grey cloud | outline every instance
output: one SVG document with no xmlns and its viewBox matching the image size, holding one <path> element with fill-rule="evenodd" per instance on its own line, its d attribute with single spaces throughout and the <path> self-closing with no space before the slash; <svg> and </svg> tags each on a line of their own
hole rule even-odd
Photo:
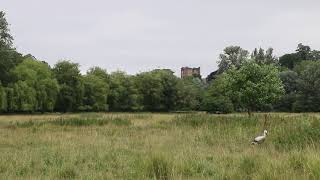
<svg viewBox="0 0 320 180">
<path fill-rule="evenodd" d="M 63 1 L 35 0 L 24 1 L 14 0 L 1 0 L 2 10 L 6 11 L 15 40 L 16 47 L 24 53 L 31 53 L 40 59 L 44 60 L 53 65 L 58 59 L 70 59 L 81 64 L 83 72 L 91 66 L 101 66 L 109 71 L 124 70 L 131 74 L 156 68 L 171 68 L 179 74 L 180 66 L 201 66 L 203 76 L 216 69 L 218 56 L 227 45 L 239 45 L 251 51 L 254 47 L 273 47 L 277 56 L 294 50 L 299 42 L 305 43 L 316 49 L 320 49 L 320 26 L 317 22 L 320 17 L 318 9 L 320 2 L 309 0 L 304 1 L 290 0 L 278 1 L 274 0 L 264 1 L 244 0 L 240 1 L 234 0 L 221 1 L 211 0 L 134 0 L 105 1 L 99 0 L 86 1 L 74 0 Z"/>
</svg>

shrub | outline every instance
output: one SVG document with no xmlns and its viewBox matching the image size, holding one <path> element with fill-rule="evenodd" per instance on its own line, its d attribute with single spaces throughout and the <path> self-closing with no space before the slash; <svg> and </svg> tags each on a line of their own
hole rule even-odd
<svg viewBox="0 0 320 180">
<path fill-rule="evenodd" d="M 230 113 L 234 111 L 233 103 L 232 102 L 228 97 L 222 96 L 217 96 L 215 97 L 209 97 L 205 98 L 202 106 L 203 110 L 205 110 L 212 113 Z"/>
</svg>

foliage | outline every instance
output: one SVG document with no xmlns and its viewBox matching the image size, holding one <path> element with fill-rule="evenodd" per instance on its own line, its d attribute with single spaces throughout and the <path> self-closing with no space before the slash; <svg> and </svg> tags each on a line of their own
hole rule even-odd
<svg viewBox="0 0 320 180">
<path fill-rule="evenodd" d="M 297 91 L 297 86 L 299 85 L 297 85 L 299 77 L 297 73 L 293 71 L 289 70 L 288 71 L 284 71 L 279 73 L 280 78 L 284 86 L 285 92 L 288 93 L 293 93 Z"/>
<path fill-rule="evenodd" d="M 188 111 L 189 110 L 199 110 L 201 107 L 201 103 L 203 99 L 204 87 L 204 86 L 202 82 L 199 78 L 190 77 L 186 77 L 178 81 L 177 88 L 177 92 L 176 107 L 175 109 Z"/>
<path fill-rule="evenodd" d="M 301 43 L 299 43 L 296 50 L 296 53 L 299 58 L 299 59 L 304 60 L 312 60 L 310 59 L 309 59 L 309 55 L 311 51 L 311 50 L 310 46 L 304 45 Z"/>
<path fill-rule="evenodd" d="M 290 69 L 292 69 L 301 62 L 303 61 L 310 60 L 317 61 L 315 60 L 320 60 L 320 51 L 316 50 L 311 50 L 311 48 L 309 46 L 299 43 L 295 53 L 286 54 L 280 57 L 279 61 L 280 65 L 286 67 Z"/>
<path fill-rule="evenodd" d="M 299 77 L 297 73 L 293 71 L 289 70 L 285 70 L 287 71 L 281 71 L 279 75 L 284 87 L 285 93 L 274 105 L 274 108 L 278 111 L 280 111 L 289 112 L 293 110 L 293 105 L 296 100 L 296 95 L 298 84 Z"/>
<path fill-rule="evenodd" d="M 13 38 L 11 34 L 10 33 L 9 25 L 5 17 L 5 13 L 2 11 L 0 11 L 0 48 L 2 49 L 3 47 L 10 48 L 12 45 Z"/>
<path fill-rule="evenodd" d="M 155 71 L 156 77 L 157 75 L 160 77 L 161 81 L 161 85 L 163 88 L 163 97 L 161 101 L 164 107 L 164 110 L 172 110 L 176 108 L 176 104 L 178 95 L 178 79 L 173 73 L 173 72 L 165 70 Z"/>
<path fill-rule="evenodd" d="M 228 88 L 230 91 L 231 96 L 234 101 L 239 101 L 239 106 L 243 107 L 248 110 L 249 115 L 252 110 L 256 110 L 266 105 L 271 104 L 276 100 L 278 100 L 284 92 L 283 86 L 281 81 L 279 77 L 277 68 L 272 65 L 259 65 L 252 61 L 242 66 L 239 70 L 232 69 L 227 72 L 226 78 L 228 82 Z"/>
<path fill-rule="evenodd" d="M 218 76 L 216 80 L 210 85 L 205 94 L 204 101 L 203 99 L 202 105 L 202 109 L 210 112 L 217 113 L 229 113 L 233 111 L 234 111 L 234 106 L 232 101 L 229 97 L 229 93 L 230 93 L 228 88 L 229 84 L 226 74 L 221 74 L 223 75 Z"/>
<path fill-rule="evenodd" d="M 22 112 L 34 112 L 36 109 L 36 102 L 37 104 L 36 96 L 36 92 L 34 88 L 28 85 L 28 83 L 24 81 L 19 80 L 18 82 L 11 85 L 11 87 L 13 90 L 13 92 L 12 99 L 8 98 L 8 101 L 13 101 L 12 103 L 13 105 L 9 111 Z"/>
<path fill-rule="evenodd" d="M 290 69 L 293 69 L 296 64 L 300 62 L 300 58 L 294 53 L 290 54 L 286 54 L 280 57 L 279 60 L 279 64 L 282 66 L 286 67 Z"/>
<path fill-rule="evenodd" d="M 43 112 L 49 111 L 53 111 L 59 90 L 58 84 L 56 80 L 53 76 L 50 68 L 47 64 L 40 61 L 29 58 L 25 60 L 13 69 L 12 74 L 18 82 L 20 81 L 25 82 L 27 86 L 31 89 L 36 92 L 35 95 L 36 101 L 34 105 L 32 105 L 36 108 L 32 110 Z"/>
<path fill-rule="evenodd" d="M 255 48 L 251 55 L 251 59 L 253 59 L 256 63 L 261 65 L 264 64 L 277 64 L 278 59 L 273 55 L 273 50 L 272 48 L 268 48 L 265 53 L 264 49 L 261 48 L 260 47 L 258 51 L 257 48 Z"/>
<path fill-rule="evenodd" d="M 103 69 L 99 67 L 91 67 L 93 68 L 89 68 L 88 72 L 87 70 L 87 75 L 93 75 L 98 77 L 105 81 L 107 83 L 109 82 L 110 78 L 110 77 L 105 69 Z"/>
<path fill-rule="evenodd" d="M 161 80 L 158 74 L 156 76 L 157 72 L 145 72 L 147 73 L 142 73 L 138 75 L 137 76 L 137 84 L 139 92 L 142 96 L 142 104 L 144 109 L 148 111 L 159 111 L 164 109 L 163 104 L 162 105 L 161 101 L 163 98 L 163 88 L 161 84 Z"/>
<path fill-rule="evenodd" d="M 299 112 L 306 111 L 306 112 L 311 111 L 315 112 L 320 111 L 320 90 L 319 92 L 320 84 L 320 70 L 319 72 L 320 65 L 320 61 L 306 61 L 302 63 L 297 67 L 299 76 L 300 78 L 297 84 L 297 90 L 298 88 L 297 96 L 297 100 L 294 105 L 294 110 Z"/>
<path fill-rule="evenodd" d="M 66 112 L 67 111 L 75 111 L 79 110 L 79 109 L 82 104 L 82 102 L 84 94 L 84 87 L 82 78 L 80 72 L 79 68 L 79 64 L 70 62 L 71 61 L 60 61 L 54 66 L 53 71 L 58 82 L 60 86 L 60 92 L 58 96 L 56 107 L 57 110 Z"/>
<path fill-rule="evenodd" d="M 89 111 L 107 111 L 108 109 L 107 98 L 109 91 L 109 87 L 105 80 L 98 76 L 91 74 L 87 74 L 89 75 L 84 76 L 83 80 L 84 86 L 84 94 L 82 106 L 82 110 Z"/>
<path fill-rule="evenodd" d="M 221 96 L 209 96 L 205 97 L 205 100 L 204 100 L 202 109 L 208 111 L 208 112 L 217 113 L 230 113 L 234 111 L 234 107 L 232 101 L 228 97 L 219 95 Z"/>
<path fill-rule="evenodd" d="M 110 110 L 115 111 L 137 111 L 142 109 L 142 108 L 139 101 L 140 101 L 140 95 L 137 88 L 136 83 L 135 77 L 134 77 L 127 75 L 123 72 L 118 71 L 113 73 L 112 73 L 109 78 L 110 93 L 108 97 L 108 103 L 110 107 Z"/>
<path fill-rule="evenodd" d="M 108 74 L 107 70 L 99 67 L 91 67 L 86 74 L 80 74 L 80 65 L 66 60 L 58 61 L 52 69 L 47 62 L 38 60 L 33 55 L 29 54 L 23 56 L 14 48 L 12 35 L 4 12 L 0 11 L 0 113 L 31 112 L 43 112 L 109 111 L 192 111 L 203 110 L 216 113 L 226 113 L 246 110 L 250 113 L 252 111 L 294 111 L 298 112 L 309 111 L 320 111 L 319 78 L 319 67 L 320 51 L 312 49 L 309 45 L 298 44 L 295 52 L 283 55 L 278 59 L 273 53 L 272 47 L 265 50 L 261 48 L 255 48 L 249 60 L 249 52 L 238 46 L 227 46 L 219 56 L 218 69 L 210 74 L 205 81 L 198 77 L 185 78 L 181 79 L 174 75 L 173 71 L 166 69 L 159 69 L 134 75 L 130 75 L 119 71 Z"/>
<path fill-rule="evenodd" d="M 220 61 L 218 62 L 219 72 L 220 73 L 222 73 L 226 71 L 233 66 L 237 68 L 240 68 L 244 62 L 246 62 L 249 53 L 248 51 L 243 49 L 239 46 L 229 46 L 224 49 L 224 53 L 219 56 Z"/>
<path fill-rule="evenodd" d="M 142 103 L 144 110 L 151 111 L 165 111 L 174 110 L 176 106 L 176 102 L 178 95 L 178 79 L 171 71 L 163 70 L 154 70 L 154 71 L 142 73 L 137 75 L 136 79 L 139 92 L 142 96 Z"/>
<path fill-rule="evenodd" d="M 4 11 L 0 11 L 0 81 L 1 81 L 3 85 L 7 86 L 9 82 L 13 80 L 11 76 L 10 75 L 10 71 L 18 64 L 22 61 L 22 55 L 12 48 L 13 37 L 10 33 L 8 22 L 6 20 Z"/>
</svg>

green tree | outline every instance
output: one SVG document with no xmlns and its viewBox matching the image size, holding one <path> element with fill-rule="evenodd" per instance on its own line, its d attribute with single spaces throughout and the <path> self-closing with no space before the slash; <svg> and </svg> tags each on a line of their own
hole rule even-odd
<svg viewBox="0 0 320 180">
<path fill-rule="evenodd" d="M 229 84 L 226 73 L 222 73 L 224 74 L 219 75 L 214 82 L 210 85 L 205 93 L 205 95 L 202 104 L 202 109 L 210 112 L 219 113 L 229 113 L 234 111 L 234 106 L 232 101 L 229 96 L 230 93 Z"/>
<path fill-rule="evenodd" d="M 251 59 L 253 59 L 256 63 L 261 65 L 262 64 L 277 64 L 278 60 L 273 54 L 273 48 L 268 48 L 265 53 L 264 49 L 260 48 L 259 49 L 255 48 L 251 55 Z"/>
<path fill-rule="evenodd" d="M 320 60 L 320 51 L 316 50 L 312 50 L 309 54 L 308 56 L 308 60 L 312 60 L 316 61 Z"/>
<path fill-rule="evenodd" d="M 35 89 L 37 90 L 37 95 L 38 105 L 37 107 L 38 111 L 45 112 L 50 112 L 54 111 L 55 106 L 57 101 L 57 99 L 59 92 L 59 86 L 56 80 L 57 79 L 49 78 L 45 78 L 47 79 L 42 79 L 37 82 L 40 82 L 36 85 Z"/>
<path fill-rule="evenodd" d="M 298 57 L 296 53 L 291 53 L 293 54 L 286 54 L 280 57 L 279 59 L 279 63 L 280 65 L 289 69 L 293 69 L 296 63 L 297 65 L 298 61 L 299 63 L 300 61 L 299 55 Z"/>
<path fill-rule="evenodd" d="M 178 88 L 176 102 L 177 106 L 176 109 L 179 110 L 188 110 L 186 111 L 195 110 L 199 110 L 203 98 L 204 88 L 202 83 L 200 79 L 199 78 L 189 77 L 185 77 L 187 78 L 180 79 L 177 84 Z"/>
<path fill-rule="evenodd" d="M 174 110 L 176 106 L 176 101 L 178 94 L 178 81 L 176 76 L 174 76 L 173 72 L 168 70 L 152 70 L 154 71 L 142 73 L 137 76 L 137 83 L 139 91 L 142 96 L 142 103 L 144 107 L 144 110 L 151 111 L 167 111 Z"/>
<path fill-rule="evenodd" d="M 115 111 L 135 111 L 142 110 L 142 106 L 140 103 L 141 97 L 139 94 L 136 82 L 136 78 L 134 76 L 130 76 L 120 71 L 115 71 L 117 72 L 113 72 L 110 76 L 110 91 L 108 99 L 108 103 L 110 107 L 110 110 Z"/>
<path fill-rule="evenodd" d="M 106 70 L 99 67 L 92 67 L 87 71 L 87 75 L 83 77 L 84 87 L 84 96 L 83 105 L 80 109 L 87 111 L 107 111 L 109 108 L 107 101 L 110 92 L 109 88 L 110 78 Z"/>
<path fill-rule="evenodd" d="M 297 49 L 296 48 L 296 53 L 300 60 L 309 60 L 311 59 L 308 59 L 310 54 L 311 50 L 310 46 L 304 45 L 301 43 L 299 43 Z"/>
<path fill-rule="evenodd" d="M 32 110 L 44 112 L 47 111 L 53 111 L 59 89 L 58 84 L 52 73 L 50 68 L 48 64 L 41 61 L 36 60 L 29 58 L 24 60 L 24 61 L 14 68 L 12 72 L 12 76 L 18 81 L 25 82 L 28 87 L 33 89 L 36 93 L 36 101 L 34 105 L 32 105 L 36 108 Z"/>
<path fill-rule="evenodd" d="M 87 75 L 83 77 L 84 87 L 84 91 L 83 104 L 81 109 L 87 111 L 107 111 L 108 109 L 107 99 L 109 90 L 108 84 L 101 78 L 98 76 L 91 74 L 87 74 Z"/>
<path fill-rule="evenodd" d="M 301 62 L 307 60 L 311 60 L 315 61 L 320 59 L 320 51 L 315 50 L 311 50 L 310 46 L 304 45 L 300 43 L 299 43 L 295 53 L 286 54 L 282 56 L 279 58 L 279 62 L 281 66 L 286 67 L 292 70 L 293 68 Z"/>
<path fill-rule="evenodd" d="M 82 105 L 83 98 L 84 94 L 84 86 L 82 81 L 82 77 L 80 73 L 79 66 L 79 64 L 70 62 L 71 61 L 60 61 L 54 66 L 53 71 L 55 76 L 60 86 L 60 92 L 58 96 L 57 104 L 56 105 L 56 109 L 59 111 L 67 112 L 68 111 L 77 111 Z"/>
<path fill-rule="evenodd" d="M 10 85 L 10 88 L 8 96 L 8 104 L 10 105 L 9 108 L 10 108 L 9 111 L 14 112 L 34 112 L 36 109 L 37 100 L 36 99 L 36 92 L 34 88 L 28 85 L 26 81 L 23 81 L 19 80 L 19 81 L 15 83 Z M 10 99 L 10 103 L 9 101 Z"/>
<path fill-rule="evenodd" d="M 7 86 L 8 84 L 9 83 L 13 81 L 10 75 L 10 71 L 18 64 L 23 61 L 22 60 L 22 55 L 17 52 L 16 51 L 12 46 L 13 38 L 10 33 L 8 22 L 6 20 L 4 11 L 0 11 L 0 81 L 1 81 L 3 85 Z"/>
<path fill-rule="evenodd" d="M 275 109 L 278 111 L 282 111 L 289 112 L 293 110 L 293 105 L 296 100 L 297 90 L 298 84 L 297 86 L 298 80 L 299 78 L 297 73 L 293 71 L 289 70 L 287 71 L 280 72 L 280 78 L 284 86 L 285 91 L 285 95 L 282 96 L 280 100 L 275 103 Z"/>
<path fill-rule="evenodd" d="M 249 53 L 248 51 L 243 49 L 239 46 L 229 46 L 224 49 L 224 53 L 222 54 L 220 54 L 218 65 L 219 69 L 218 70 L 219 74 L 220 74 L 226 71 L 233 66 L 237 67 L 235 68 L 239 68 L 243 65 L 242 64 L 246 62 L 248 57 Z"/>
<path fill-rule="evenodd" d="M 99 67 L 94 67 L 90 68 L 87 72 L 87 75 L 93 75 L 98 77 L 102 79 L 108 84 L 110 80 L 110 76 L 105 69 L 103 69 Z"/>
<path fill-rule="evenodd" d="M 0 11 L 0 48 L 6 47 L 7 49 L 11 48 L 13 40 L 13 38 L 10 33 L 9 25 L 5 17 L 5 13 L 2 11 Z"/>
<path fill-rule="evenodd" d="M 149 72 L 145 72 L 138 75 L 137 76 L 137 82 L 139 90 L 139 92 L 142 96 L 142 102 L 144 110 L 149 111 L 156 111 L 163 110 L 164 108 L 162 103 L 161 105 L 161 102 L 163 98 L 163 93 L 162 95 L 163 89 L 160 77 L 155 74 L 156 73 Z"/>
<path fill-rule="evenodd" d="M 154 73 L 159 76 L 161 80 L 161 84 L 163 88 L 163 90 L 162 94 L 163 94 L 162 102 L 165 111 L 168 111 L 176 109 L 176 104 L 178 96 L 178 79 L 173 73 L 171 70 L 155 70 Z"/>
<path fill-rule="evenodd" d="M 234 68 L 227 72 L 228 89 L 232 92 L 231 95 L 233 98 L 239 100 L 241 106 L 246 109 L 249 115 L 251 115 L 251 112 L 258 109 L 270 104 L 279 99 L 284 92 L 284 88 L 280 79 L 278 70 L 275 66 L 271 65 L 259 65 L 253 61 L 251 61 L 246 63 L 238 70 Z"/>
<path fill-rule="evenodd" d="M 320 90 L 319 92 L 320 86 L 320 61 L 305 61 L 295 68 L 299 76 L 299 79 L 297 85 L 297 100 L 294 104 L 293 106 L 294 111 L 303 112 L 319 112 L 320 110 Z"/>
</svg>

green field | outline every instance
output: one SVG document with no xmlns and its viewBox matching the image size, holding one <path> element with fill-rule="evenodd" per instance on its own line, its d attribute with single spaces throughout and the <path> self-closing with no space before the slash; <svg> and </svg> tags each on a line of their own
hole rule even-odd
<svg viewBox="0 0 320 180">
<path fill-rule="evenodd" d="M 134 114 L 126 113 L 89 113 L 85 114 L 74 114 L 22 115 L 0 116 L 0 179 L 160 179 L 320 179 L 320 114 L 286 114 L 282 113 L 264 114 L 255 114 L 251 119 L 245 114 L 218 115 L 200 114 L 163 114 L 141 113 Z M 266 140 L 263 144 L 255 146 L 250 145 L 252 138 L 261 133 L 265 126 L 270 131 Z"/>
</svg>

